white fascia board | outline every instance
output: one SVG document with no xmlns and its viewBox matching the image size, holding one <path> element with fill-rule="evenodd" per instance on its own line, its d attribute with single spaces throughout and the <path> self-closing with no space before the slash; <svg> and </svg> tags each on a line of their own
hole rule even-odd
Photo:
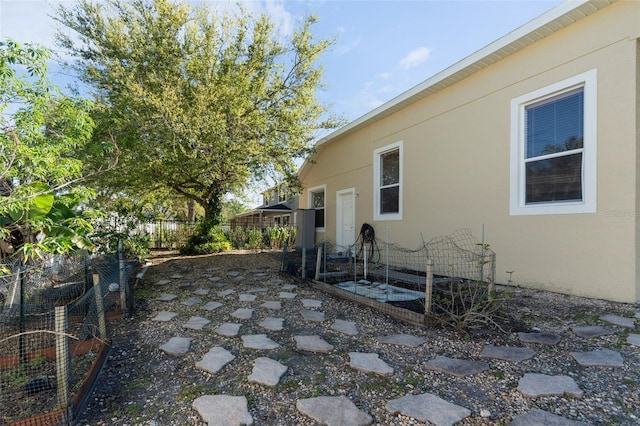
<svg viewBox="0 0 640 426">
<path fill-rule="evenodd" d="M 587 3 L 594 3 L 598 9 L 597 4 L 609 5 L 617 0 L 568 0 L 482 48 L 424 81 L 342 127 L 317 141 L 314 146 L 318 147 L 361 125 L 373 119 L 384 112 L 402 103 L 442 82 L 452 76 L 496 53 L 532 33 L 537 31 Z M 559 25 L 557 29 L 565 28 L 567 25 Z M 301 169 L 308 163 L 306 159 Z"/>
</svg>

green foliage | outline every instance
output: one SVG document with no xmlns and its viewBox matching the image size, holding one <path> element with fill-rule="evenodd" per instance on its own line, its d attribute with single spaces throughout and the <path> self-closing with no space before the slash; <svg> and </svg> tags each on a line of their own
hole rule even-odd
<svg viewBox="0 0 640 426">
<path fill-rule="evenodd" d="M 91 235 L 92 240 L 95 244 L 95 252 L 105 254 L 113 254 L 117 252 L 119 242 L 127 258 L 134 258 L 140 260 L 146 259 L 150 254 L 150 247 L 151 238 L 147 233 L 138 231 L 139 218 L 132 216 L 127 216 L 123 214 L 118 216 L 97 218 L 94 220 L 95 226 L 94 232 Z"/>
<path fill-rule="evenodd" d="M 59 32 L 59 44 L 77 60 L 72 65 L 82 80 L 93 88 L 100 103 L 95 112 L 97 141 L 117 140 L 121 153 L 117 173 L 102 175 L 99 183 L 105 191 L 146 194 L 166 191 L 197 203 L 203 208 L 206 220 L 219 218 L 224 196 L 270 177 L 278 181 L 287 180 L 290 188 L 298 188 L 295 159 L 306 157 L 313 149 L 313 141 L 319 130 L 336 128 L 342 122 L 329 114 L 316 98 L 316 89 L 322 85 L 322 68 L 317 62 L 332 41 L 314 39 L 310 29 L 317 19 L 309 16 L 292 35 L 281 34 L 267 15 L 255 17 L 243 10 L 233 14 L 209 10 L 205 2 L 193 3 L 164 0 L 110 0 L 99 2 L 82 0 L 69 7 L 62 3 L 57 13 L 57 20 L 70 31 Z M 96 167 L 102 159 L 90 155 L 87 161 Z"/>
<path fill-rule="evenodd" d="M 92 245 L 86 236 L 91 230 L 91 225 L 79 206 L 92 195 L 92 190 L 80 184 L 85 178 L 82 161 L 76 156 L 77 151 L 88 147 L 95 123 L 90 116 L 91 104 L 85 101 L 62 96 L 57 87 L 53 86 L 47 78 L 47 62 L 51 52 L 39 46 L 28 44 L 23 45 L 12 40 L 0 41 L 0 158 L 3 168 L 0 172 L 0 236 L 2 240 L 0 258 L 17 252 L 27 259 L 42 256 L 46 253 L 61 254 L 80 249 L 91 249 Z"/>
<path fill-rule="evenodd" d="M 220 226 L 214 225 L 209 221 L 204 220 L 200 222 L 194 234 L 190 236 L 185 245 L 180 248 L 180 253 L 187 255 L 196 255 L 211 254 L 231 250 L 232 248 L 231 243 L 228 241 L 224 231 Z"/>
<path fill-rule="evenodd" d="M 226 233 L 227 238 L 235 249 L 245 249 L 249 250 L 256 249 L 264 248 L 264 236 L 263 231 L 257 228 L 245 227 L 240 226 L 229 230 Z"/>
<path fill-rule="evenodd" d="M 267 245 L 268 246 L 273 249 L 279 249 L 283 248 L 285 244 L 290 247 L 295 245 L 296 228 L 287 226 L 283 227 L 278 226 L 274 227 L 270 227 L 266 229 L 266 237 L 268 238 Z"/>
</svg>

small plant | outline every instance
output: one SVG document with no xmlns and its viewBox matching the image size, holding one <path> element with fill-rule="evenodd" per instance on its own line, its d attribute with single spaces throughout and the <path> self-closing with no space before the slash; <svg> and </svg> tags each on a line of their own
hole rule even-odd
<svg viewBox="0 0 640 426">
<path fill-rule="evenodd" d="M 500 329 L 497 321 L 502 311 L 502 306 L 505 299 L 499 298 L 495 290 L 490 266 L 492 257 L 488 243 L 476 244 L 477 249 L 473 254 L 477 260 L 474 266 L 475 271 L 468 275 L 475 275 L 478 279 L 465 278 L 467 279 L 453 278 L 448 279 L 445 287 L 433 295 L 434 314 L 435 319 L 452 326 L 460 331 L 491 325 Z M 452 264 L 451 269 L 450 277 L 456 277 Z M 466 340 L 470 336 L 465 336 Z"/>
</svg>

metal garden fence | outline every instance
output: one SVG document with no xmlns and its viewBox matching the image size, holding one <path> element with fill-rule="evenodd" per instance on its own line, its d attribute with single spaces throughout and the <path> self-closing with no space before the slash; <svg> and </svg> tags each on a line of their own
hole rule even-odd
<svg viewBox="0 0 640 426">
<path fill-rule="evenodd" d="M 0 424 L 32 425 L 73 424 L 83 408 L 109 352 L 109 319 L 129 314 L 134 307 L 133 288 L 139 265 L 126 261 L 121 255 L 90 258 L 86 254 L 72 257 L 52 257 L 40 265 L 7 265 L 12 272 L 0 277 L 0 292 L 3 296 L 0 306 Z"/>
</svg>

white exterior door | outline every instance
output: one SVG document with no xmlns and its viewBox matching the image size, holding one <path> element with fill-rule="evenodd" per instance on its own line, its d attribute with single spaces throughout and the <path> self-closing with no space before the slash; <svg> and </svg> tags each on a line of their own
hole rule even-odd
<svg viewBox="0 0 640 426">
<path fill-rule="evenodd" d="M 349 246 L 355 243 L 355 188 L 350 188 L 341 191 L 337 191 L 336 216 L 336 241 L 337 245 L 346 249 Z"/>
</svg>

